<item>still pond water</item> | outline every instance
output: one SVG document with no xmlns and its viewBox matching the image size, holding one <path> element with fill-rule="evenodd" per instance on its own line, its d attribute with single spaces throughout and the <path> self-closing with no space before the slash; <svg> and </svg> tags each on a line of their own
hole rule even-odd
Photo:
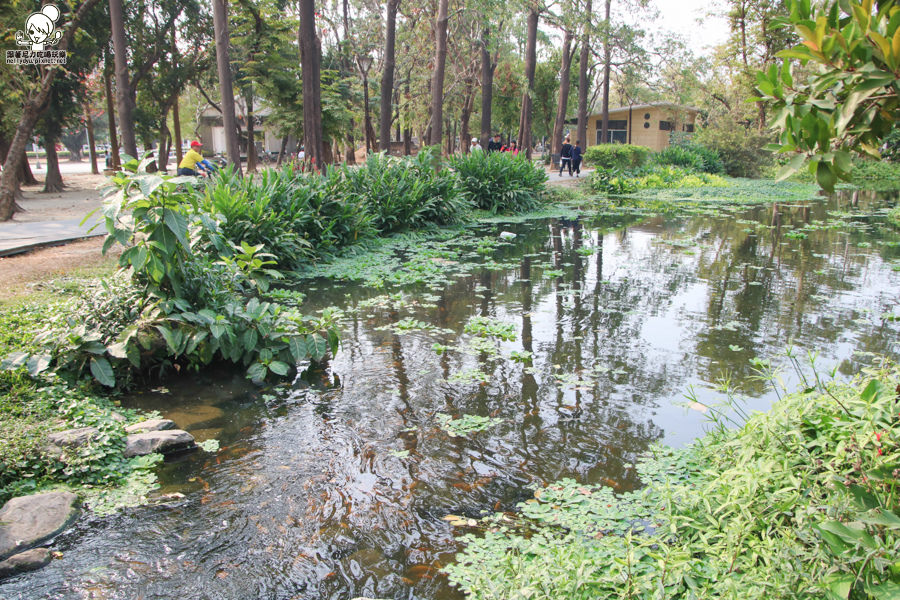
<svg viewBox="0 0 900 600">
<path fill-rule="evenodd" d="M 631 464 L 652 443 L 682 445 L 704 433 L 706 415 L 685 407 L 685 394 L 691 387 L 700 403 L 715 404 L 723 398 L 716 384 L 725 377 L 744 391 L 752 408 L 765 409 L 776 397 L 770 386 L 752 378 L 751 358 L 787 364 L 783 351 L 790 342 L 799 355 L 818 350 L 819 369 L 851 374 L 878 354 L 899 358 L 900 235 L 872 213 L 885 199 L 850 206 L 846 198 L 736 210 L 721 216 L 709 214 L 630 220 L 589 216 L 478 226 L 471 236 L 418 244 L 397 262 L 421 252 L 448 280 L 401 290 L 319 280 L 301 287 L 309 294 L 305 311 L 333 305 L 345 311 L 343 349 L 327 364 L 304 371 L 292 384 L 263 389 L 249 384 L 238 370 L 221 370 L 176 380 L 128 399 L 128 406 L 157 410 L 200 439 L 216 438 L 222 446 L 217 453 L 196 453 L 160 467 L 161 494 L 183 493 L 103 519 L 85 518 L 56 542 L 64 556 L 44 569 L 0 585 L 0 598 L 242 599 L 459 598 L 439 571 L 458 550 L 447 514 L 476 518 L 486 511 L 512 510 L 538 486 L 566 476 L 628 490 L 639 485 Z M 485 431 L 454 438 L 440 428 L 440 414 L 493 416 L 500 421 Z M 484 316 L 515 325 L 515 341 L 483 340 L 462 331 L 472 316 Z M 517 238 L 497 244 L 500 231 L 515 231 Z M 532 360 L 511 361 L 512 352 L 531 352 Z M 783 382 L 792 389 L 799 378 L 787 369 Z"/>
</svg>

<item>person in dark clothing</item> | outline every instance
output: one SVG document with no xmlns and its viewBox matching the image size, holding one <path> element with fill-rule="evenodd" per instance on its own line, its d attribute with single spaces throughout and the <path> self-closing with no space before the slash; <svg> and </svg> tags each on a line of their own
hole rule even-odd
<svg viewBox="0 0 900 600">
<path fill-rule="evenodd" d="M 583 157 L 582 150 L 580 146 L 580 140 L 576 140 L 574 147 L 572 148 L 571 169 L 576 173 L 576 177 L 580 177 L 580 167 Z M 571 177 L 571 170 L 570 175 Z"/>
<path fill-rule="evenodd" d="M 488 141 L 487 152 L 498 152 L 502 150 L 503 146 L 501 142 L 501 137 L 500 133 L 496 133 L 493 137 L 493 139 Z"/>
<path fill-rule="evenodd" d="M 572 174 L 572 147 L 569 136 L 566 136 L 560 152 L 560 170 L 559 175 L 562 176 L 563 171 L 567 166 L 570 177 Z"/>
</svg>

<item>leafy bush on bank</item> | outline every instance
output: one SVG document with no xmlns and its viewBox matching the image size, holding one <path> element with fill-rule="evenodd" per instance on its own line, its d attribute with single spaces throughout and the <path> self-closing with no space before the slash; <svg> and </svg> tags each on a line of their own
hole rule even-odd
<svg viewBox="0 0 900 600">
<path fill-rule="evenodd" d="M 758 178 L 774 161 L 773 154 L 765 147 L 772 141 L 769 134 L 759 132 L 752 128 L 740 126 L 731 123 L 726 127 L 709 127 L 702 129 L 695 134 L 693 139 L 695 143 L 717 152 L 722 162 L 725 174 L 736 177 Z"/>
<path fill-rule="evenodd" d="M 588 180 L 589 187 L 594 192 L 614 195 L 629 194 L 645 189 L 659 188 L 663 189 L 713 186 L 718 187 L 727 186 L 728 182 L 722 176 L 701 172 L 697 172 L 687 168 L 654 164 L 643 168 L 626 171 L 615 169 L 595 169 Z"/>
<path fill-rule="evenodd" d="M 335 316 L 327 313 L 315 319 L 301 315 L 296 309 L 258 297 L 268 291 L 270 280 L 282 277 L 260 245 L 233 244 L 223 236 L 219 217 L 199 210 L 198 195 L 188 184 L 194 179 L 122 173 L 113 177 L 115 193 L 103 208 L 109 234 L 103 249 L 118 243 L 126 247 L 119 260 L 122 272 L 69 304 L 35 337 L 36 350 L 15 352 L 3 360 L 6 368 L 26 367 L 33 377 L 52 370 L 73 384 L 88 376 L 108 387 L 128 385 L 136 376 L 161 374 L 173 368 L 197 369 L 214 361 L 230 362 L 246 367 L 248 377 L 258 381 L 270 374 L 286 376 L 301 359 L 321 359 L 329 349 L 336 353 L 339 341 Z M 137 172 L 137 162 L 126 167 Z"/>
<path fill-rule="evenodd" d="M 692 143 L 670 145 L 653 156 L 654 162 L 660 165 L 668 165 L 682 167 L 695 171 L 718 174 L 724 172 L 724 165 L 718 152 L 701 145 Z"/>
<path fill-rule="evenodd" d="M 900 371 L 895 365 L 866 371 L 852 383 L 821 383 L 783 399 L 768 413 L 752 415 L 740 430 L 717 429 L 685 450 L 655 449 L 638 467 L 646 488 L 620 495 L 607 488 L 564 480 L 536 491 L 534 501 L 520 504 L 520 516 L 498 515 L 487 520 L 484 537 L 463 536 L 466 548 L 447 569 L 451 581 L 475 599 L 523 598 L 572 600 L 594 598 L 778 598 L 895 599 L 900 591 L 900 410 L 897 393 Z"/>
<path fill-rule="evenodd" d="M 548 178 L 544 170 L 536 167 L 522 156 L 515 156 L 510 153 L 500 152 L 485 153 L 478 152 L 452 157 L 450 163 L 459 178 L 458 184 L 461 195 L 469 204 L 492 213 L 515 213 L 533 210 L 543 203 L 544 184 Z"/>
<path fill-rule="evenodd" d="M 597 168 L 610 169 L 632 169 L 640 167 L 646 163 L 652 152 L 650 148 L 642 146 L 627 144 L 601 144 L 589 147 L 585 150 L 584 159 L 586 163 Z"/>
</svg>

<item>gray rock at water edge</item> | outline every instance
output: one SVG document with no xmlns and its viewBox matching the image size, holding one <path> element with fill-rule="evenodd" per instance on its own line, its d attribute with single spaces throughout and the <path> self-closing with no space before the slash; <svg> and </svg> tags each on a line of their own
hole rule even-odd
<svg viewBox="0 0 900 600">
<path fill-rule="evenodd" d="M 31 548 L 58 534 L 68 526 L 78 515 L 77 496 L 70 492 L 58 491 L 19 497 L 9 500 L 0 511 L 0 560 Z"/>
<path fill-rule="evenodd" d="M 21 573 L 38 569 L 49 564 L 51 557 L 49 550 L 45 548 L 35 548 L 12 556 L 4 561 L 0 562 L 0 579 L 6 578 Z"/>
<path fill-rule="evenodd" d="M 510 232 L 504 231 L 499 234 L 500 239 L 513 239 L 517 237 L 517 234 Z"/>
<path fill-rule="evenodd" d="M 70 429 L 50 434 L 46 437 L 50 443 L 57 446 L 64 446 L 79 447 L 95 439 L 99 434 L 99 430 L 94 427 L 84 427 L 80 428 Z"/>
<path fill-rule="evenodd" d="M 52 456 L 59 457 L 62 453 L 64 448 L 77 448 L 82 446 L 99 437 L 99 430 L 94 427 L 83 427 L 81 428 L 70 429 L 50 434 L 47 437 L 48 444 L 45 447 L 45 451 Z"/>
<path fill-rule="evenodd" d="M 158 452 L 165 454 L 183 451 L 196 448 L 195 440 L 192 435 L 182 430 L 173 429 L 161 431 L 153 431 L 128 435 L 126 439 L 126 448 L 123 455 L 127 458 Z"/>
<path fill-rule="evenodd" d="M 176 426 L 173 420 L 165 419 L 151 419 L 130 425 L 125 428 L 126 433 L 132 434 L 135 433 L 155 431 L 170 430 L 175 429 Z"/>
</svg>

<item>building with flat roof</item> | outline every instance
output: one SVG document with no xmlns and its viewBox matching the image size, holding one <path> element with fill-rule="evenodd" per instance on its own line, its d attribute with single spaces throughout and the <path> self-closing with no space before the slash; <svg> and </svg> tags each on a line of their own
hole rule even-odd
<svg viewBox="0 0 900 600">
<path fill-rule="evenodd" d="M 588 115 L 588 139 L 585 147 L 606 143 L 626 143 L 648 147 L 657 152 L 669 146 L 670 134 L 674 132 L 693 133 L 696 119 L 700 109 L 669 103 L 651 103 L 611 108 L 609 112 L 607 139 L 602 141 L 602 113 Z"/>
</svg>

